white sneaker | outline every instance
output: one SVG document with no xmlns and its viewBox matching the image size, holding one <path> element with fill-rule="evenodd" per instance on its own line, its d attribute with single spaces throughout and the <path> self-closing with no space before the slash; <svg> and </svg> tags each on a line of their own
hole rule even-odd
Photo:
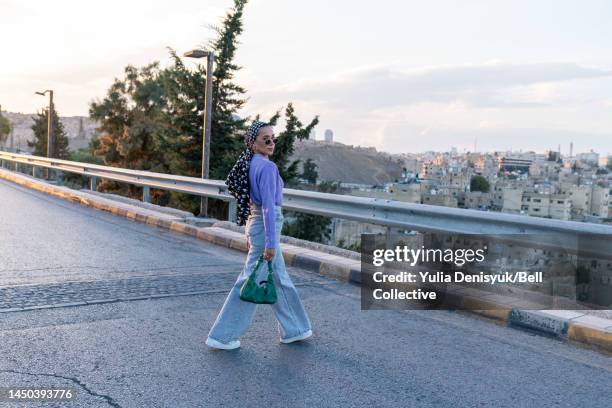
<svg viewBox="0 0 612 408">
<path fill-rule="evenodd" d="M 309 330 L 300 335 L 285 339 L 280 339 L 280 343 L 286 344 L 306 339 L 312 336 L 312 330 Z"/>
<path fill-rule="evenodd" d="M 209 337 L 208 337 L 206 341 L 206 344 L 210 347 L 218 349 L 228 350 L 235 349 L 240 347 L 240 341 L 238 340 L 234 340 L 228 343 L 222 343 Z"/>
</svg>

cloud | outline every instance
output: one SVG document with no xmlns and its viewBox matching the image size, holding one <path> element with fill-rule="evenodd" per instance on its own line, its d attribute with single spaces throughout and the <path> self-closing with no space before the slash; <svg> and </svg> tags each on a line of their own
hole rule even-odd
<svg viewBox="0 0 612 408">
<path fill-rule="evenodd" d="M 263 103 L 281 100 L 301 100 L 306 102 L 323 104 L 337 109 L 347 107 L 360 112 L 365 112 L 386 107 L 401 106 L 425 102 L 449 103 L 457 101 L 480 107 L 524 107 L 545 105 L 554 87 L 546 84 L 562 83 L 582 79 L 592 79 L 612 76 L 612 70 L 587 67 L 571 63 L 548 63 L 514 64 L 495 62 L 477 65 L 438 67 L 407 71 L 397 70 L 384 66 L 370 67 L 344 73 L 322 80 L 301 81 L 268 90 L 254 91 L 254 100 Z"/>
<path fill-rule="evenodd" d="M 479 65 L 440 67 L 406 71 L 384 66 L 373 66 L 336 74 L 325 79 L 297 81 L 287 85 L 258 91 L 256 84 L 250 85 L 249 113 L 273 111 L 277 105 L 293 101 L 301 118 L 320 115 L 319 133 L 326 128 L 334 129 L 335 140 L 350 144 L 367 145 L 394 152 L 422 151 L 432 149 L 448 149 L 451 145 L 472 150 L 475 137 L 478 139 L 479 150 L 510 147 L 542 150 L 550 147 L 551 140 L 565 143 L 583 137 L 585 143 L 604 152 L 609 150 L 608 134 L 612 131 L 612 118 L 609 113 L 612 70 L 589 67 L 571 63 L 508 64 L 496 61 Z"/>
</svg>

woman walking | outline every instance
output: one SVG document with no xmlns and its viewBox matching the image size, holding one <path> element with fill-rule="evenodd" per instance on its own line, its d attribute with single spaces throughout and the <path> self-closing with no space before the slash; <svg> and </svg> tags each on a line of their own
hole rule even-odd
<svg viewBox="0 0 612 408">
<path fill-rule="evenodd" d="M 280 246 L 280 234 L 283 222 L 282 205 L 282 191 L 284 184 L 275 163 L 269 160 L 274 150 L 276 140 L 272 127 L 264 122 L 254 121 L 245 135 L 246 148 L 242 153 L 227 177 L 226 183 L 230 192 L 237 200 L 237 225 L 244 225 L 247 238 L 248 254 L 244 269 L 238 277 L 227 298 L 208 335 L 206 344 L 212 348 L 225 349 L 234 349 L 240 347 L 239 339 L 251 324 L 257 304 L 240 300 L 240 289 L 248 277 L 259 257 L 263 254 L 264 259 L 272 263 L 277 291 L 277 302 L 271 305 L 277 319 L 281 343 L 288 343 L 306 339 L 312 335 L 311 325 L 297 292 L 286 270 Z"/>
</svg>

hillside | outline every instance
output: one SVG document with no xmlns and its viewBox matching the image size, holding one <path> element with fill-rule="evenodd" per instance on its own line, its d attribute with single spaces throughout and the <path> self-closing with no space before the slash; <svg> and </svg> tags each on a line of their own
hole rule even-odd
<svg viewBox="0 0 612 408">
<path fill-rule="evenodd" d="M 384 152 L 378 152 L 372 147 L 356 147 L 335 142 L 331 143 L 320 141 L 304 140 L 306 141 L 296 141 L 294 154 L 292 160 L 299 159 L 303 162 L 310 158 L 316 163 L 320 180 L 337 181 L 348 183 L 364 184 L 371 185 L 392 182 L 400 177 L 403 165 L 403 161 Z"/>
<path fill-rule="evenodd" d="M 86 117 L 78 116 L 65 117 L 60 117 L 70 143 L 69 146 L 71 150 L 76 150 L 80 148 L 87 147 L 89 141 L 96 133 L 97 124 Z M 30 114 L 15 113 L 3 111 L 2 115 L 8 118 L 11 122 L 13 126 L 13 147 L 28 151 L 31 150 L 27 145 L 27 141 L 34 138 L 33 132 L 31 128 L 34 115 Z M 10 148 L 10 137 L 6 142 L 6 146 Z"/>
</svg>

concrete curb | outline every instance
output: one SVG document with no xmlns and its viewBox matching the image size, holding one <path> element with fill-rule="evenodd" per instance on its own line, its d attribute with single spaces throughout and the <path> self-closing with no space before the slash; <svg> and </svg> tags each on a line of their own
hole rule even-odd
<svg viewBox="0 0 612 408">
<path fill-rule="evenodd" d="M 494 295 L 483 298 L 464 295 L 461 300 L 463 309 L 469 309 L 474 313 L 513 326 L 525 327 L 567 341 L 589 346 L 598 350 L 612 353 L 612 320 L 597 317 L 574 311 L 556 310 L 525 310 L 513 307 L 498 296 Z M 105 198 L 99 195 L 48 184 L 29 176 L 0 169 L 0 178 L 11 181 L 19 185 L 133 220 L 184 234 L 222 246 L 244 252 L 248 251 L 244 233 L 216 226 L 210 227 L 198 227 L 185 223 L 183 218 L 118 201 Z M 287 265 L 294 266 L 345 282 L 361 283 L 361 261 L 285 243 L 281 251 Z"/>
<path fill-rule="evenodd" d="M 611 320 L 589 315 L 574 311 L 552 310 L 525 311 L 513 309 L 510 315 L 509 324 L 525 327 L 565 340 L 586 345 L 605 352 L 612 353 L 612 322 Z"/>
</svg>

